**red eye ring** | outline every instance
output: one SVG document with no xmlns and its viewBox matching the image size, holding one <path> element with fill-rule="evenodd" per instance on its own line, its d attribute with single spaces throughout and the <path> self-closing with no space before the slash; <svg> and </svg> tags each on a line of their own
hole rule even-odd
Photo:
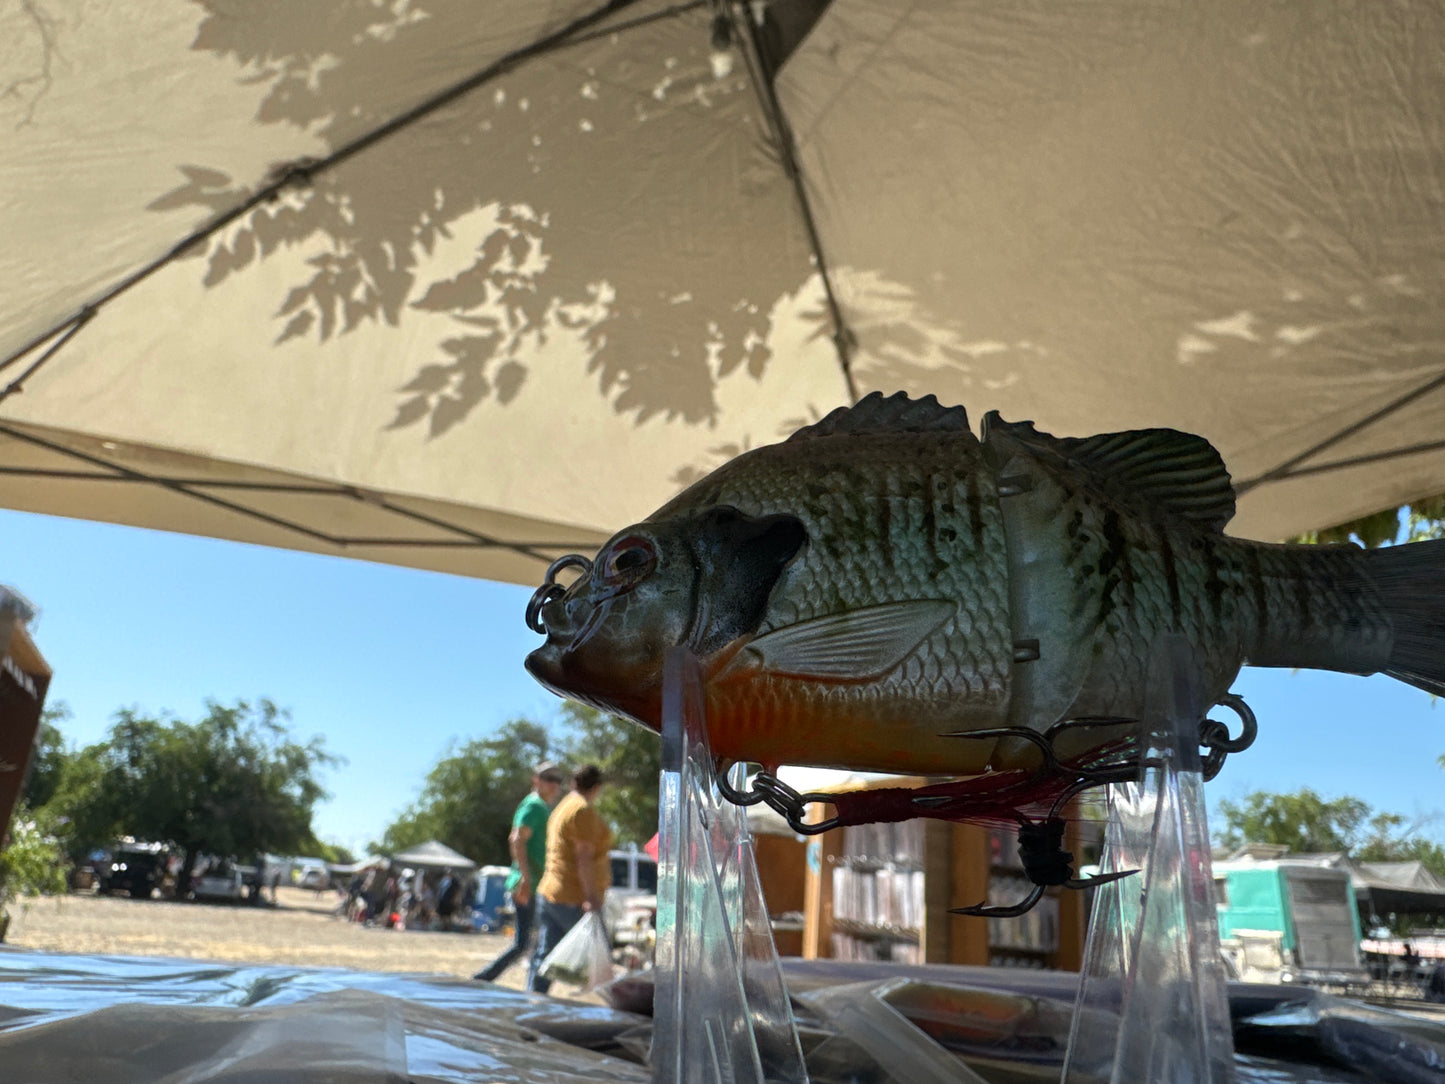
<svg viewBox="0 0 1445 1084">
<path fill-rule="evenodd" d="M 610 548 L 602 565 L 602 580 L 609 585 L 631 585 L 646 576 L 655 567 L 657 559 L 655 548 L 650 540 L 641 536 L 629 536 L 619 540 Z"/>
</svg>

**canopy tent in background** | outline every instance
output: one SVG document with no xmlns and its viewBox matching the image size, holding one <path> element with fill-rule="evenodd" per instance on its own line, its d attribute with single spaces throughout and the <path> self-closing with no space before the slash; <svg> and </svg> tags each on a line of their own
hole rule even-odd
<svg viewBox="0 0 1445 1084">
<path fill-rule="evenodd" d="M 362 871 L 374 868 L 382 868 L 390 865 L 390 859 L 372 854 L 369 854 L 362 859 L 346 863 L 327 863 L 326 868 L 332 874 L 342 876 L 353 875 Z"/>
<path fill-rule="evenodd" d="M 429 869 L 450 869 L 460 872 L 469 872 L 478 868 L 476 863 L 448 846 L 436 840 L 432 840 L 393 856 L 391 860 L 391 865 Z"/>
<path fill-rule="evenodd" d="M 1358 897 L 1362 898 L 1362 906 L 1370 913 L 1381 916 L 1397 913 L 1445 915 L 1445 882 L 1418 861 L 1380 862 L 1353 861 L 1347 864 Z"/>
<path fill-rule="evenodd" d="M 0 504 L 535 584 L 546 559 L 595 544 L 716 464 L 872 390 L 924 392 L 1065 436 L 1160 424 L 1202 433 L 1219 447 L 1243 493 L 1234 531 L 1275 539 L 1445 491 L 1445 50 L 1445 10 L 1435 3 L 993 3 L 784 0 L 748 5 L 627 0 L 353 2 L 36 0 L 0 12 Z"/>
</svg>

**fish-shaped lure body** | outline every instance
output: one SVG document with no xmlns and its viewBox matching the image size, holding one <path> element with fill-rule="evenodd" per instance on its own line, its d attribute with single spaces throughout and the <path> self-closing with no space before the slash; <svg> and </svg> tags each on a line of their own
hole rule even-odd
<svg viewBox="0 0 1445 1084">
<path fill-rule="evenodd" d="M 1226 537 L 1235 499 L 1223 461 L 1206 439 L 1162 428 L 1064 440 L 988 415 L 981 440 L 972 433 L 963 408 L 875 393 L 776 444 L 744 453 L 696 483 L 644 521 L 613 536 L 572 586 L 539 593 L 537 614 L 549 640 L 527 658 L 528 669 L 551 690 L 660 728 L 663 658 L 673 645 L 686 644 L 704 666 L 708 732 L 714 754 L 731 759 L 927 774 L 961 774 L 1016 765 L 1026 748 L 953 738 L 958 731 L 1021 726 L 1041 732 L 1064 719 L 1141 718 L 1155 652 L 1166 633 L 1186 639 L 1206 706 L 1224 694 L 1243 663 L 1384 673 L 1445 694 L 1445 541 L 1367 552 L 1355 546 L 1276 545 Z"/>
</svg>

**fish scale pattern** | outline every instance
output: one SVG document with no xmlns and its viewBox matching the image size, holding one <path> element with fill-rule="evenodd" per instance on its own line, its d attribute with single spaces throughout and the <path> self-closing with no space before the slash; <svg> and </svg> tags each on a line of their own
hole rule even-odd
<svg viewBox="0 0 1445 1084">
<path fill-rule="evenodd" d="M 1166 523 L 1120 519 L 1116 538 L 1098 537 L 1095 558 L 1109 569 L 1095 580 L 1092 617 L 1097 635 L 1094 668 L 1077 709 L 1082 714 L 1137 716 L 1144 711 L 1151 673 L 1163 634 L 1179 632 L 1191 647 L 1207 708 L 1226 692 L 1238 671 L 1254 626 L 1253 595 L 1241 553 L 1220 538 L 1178 531 Z"/>
<path fill-rule="evenodd" d="M 542 608 L 549 639 L 527 662 L 545 683 L 657 725 L 662 683 L 649 651 L 701 619 L 725 643 L 708 643 L 707 721 L 715 752 L 726 757 L 861 769 L 950 774 L 1013 766 L 1019 749 L 1036 761 L 1032 745 L 963 740 L 950 734 L 1009 724 L 1043 729 L 1061 719 L 1104 716 L 1140 717 L 1149 704 L 1154 661 L 1166 633 L 1181 635 L 1207 705 L 1224 693 L 1242 664 L 1382 672 L 1431 691 L 1445 689 L 1439 608 L 1445 593 L 1445 542 L 1368 554 L 1353 547 L 1282 546 L 1231 538 L 1221 533 L 1234 508 L 1224 464 L 1205 440 L 1162 428 L 1062 439 L 989 415 L 983 444 L 970 432 L 963 408 L 875 393 L 774 445 L 745 453 L 689 487 L 637 528 L 671 547 L 670 574 L 631 595 L 594 574 Z M 695 595 L 704 582 L 727 594 L 721 610 Z M 802 545 L 791 523 L 745 521 L 773 515 L 796 517 L 807 533 Z"/>
<path fill-rule="evenodd" d="M 963 705 L 994 710 L 1007 702 L 1012 652 L 1008 615 L 1006 553 L 996 487 L 971 433 L 856 434 L 754 451 L 747 471 L 719 471 L 717 500 L 752 514 L 790 513 L 803 520 L 810 540 L 805 551 L 784 574 L 759 633 L 828 615 L 897 601 L 943 599 L 957 603 L 957 613 L 883 680 L 860 685 L 825 683 L 815 695 L 844 703 L 906 701 L 917 711 L 949 717 Z"/>
<path fill-rule="evenodd" d="M 1130 514 L 1096 492 L 1066 486 L 1052 525 L 1059 531 L 1060 553 L 1077 585 L 1074 618 L 1076 634 L 1093 640 L 1093 659 L 1073 709 L 1076 714 L 1137 717 L 1145 710 L 1150 678 L 1162 635 L 1176 631 L 1189 643 L 1206 710 L 1228 690 L 1243 663 L 1367 670 L 1382 668 L 1389 641 L 1389 621 L 1363 569 L 1364 553 L 1353 547 L 1310 547 L 1270 545 L 1192 529 L 1177 519 Z"/>
<path fill-rule="evenodd" d="M 1259 601 L 1251 611 L 1252 623 L 1245 649 L 1249 662 L 1257 665 L 1314 667 L 1369 673 L 1386 667 L 1393 640 L 1393 623 L 1369 570 L 1370 554 L 1352 545 L 1305 547 L 1230 540 L 1230 548 L 1239 554 L 1238 559 L 1260 583 L 1251 592 Z"/>
</svg>

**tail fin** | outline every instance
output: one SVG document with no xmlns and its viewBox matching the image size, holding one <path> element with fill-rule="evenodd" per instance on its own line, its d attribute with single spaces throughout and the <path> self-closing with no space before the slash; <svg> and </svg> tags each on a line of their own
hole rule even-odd
<svg viewBox="0 0 1445 1084">
<path fill-rule="evenodd" d="M 1387 675 L 1440 696 L 1445 696 L 1445 540 L 1433 540 L 1384 548 L 1369 553 L 1369 568 L 1394 627 L 1393 648 L 1384 671 Z"/>
</svg>

